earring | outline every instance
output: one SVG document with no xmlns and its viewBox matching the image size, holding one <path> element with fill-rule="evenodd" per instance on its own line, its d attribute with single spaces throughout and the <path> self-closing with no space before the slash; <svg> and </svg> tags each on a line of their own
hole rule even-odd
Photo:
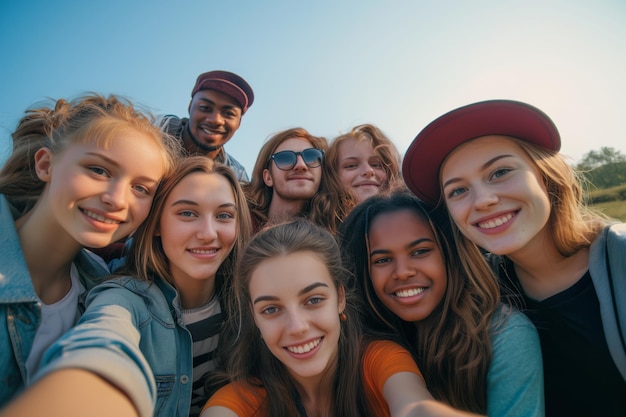
<svg viewBox="0 0 626 417">
<path fill-rule="evenodd" d="M 341 321 L 346 321 L 347 319 L 347 317 L 345 313 L 343 311 L 339 316 Z"/>
</svg>

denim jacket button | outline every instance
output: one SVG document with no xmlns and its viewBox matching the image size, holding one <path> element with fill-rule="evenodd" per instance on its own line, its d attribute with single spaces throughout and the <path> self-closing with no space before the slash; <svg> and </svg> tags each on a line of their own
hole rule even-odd
<svg viewBox="0 0 626 417">
<path fill-rule="evenodd" d="M 180 382 L 183 384 L 187 384 L 189 381 L 189 377 L 186 375 L 182 375 L 180 378 Z"/>
</svg>

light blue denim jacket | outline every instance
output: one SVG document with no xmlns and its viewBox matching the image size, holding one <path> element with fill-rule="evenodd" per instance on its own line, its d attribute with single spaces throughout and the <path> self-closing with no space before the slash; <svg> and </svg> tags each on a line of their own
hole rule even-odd
<svg viewBox="0 0 626 417">
<path fill-rule="evenodd" d="M 132 277 L 121 277 L 109 280 L 93 289 L 87 297 L 87 309 L 78 324 L 52 346 L 45 354 L 37 378 L 57 369 L 75 367 L 90 370 L 113 382 L 129 396 L 143 417 L 159 416 L 168 417 L 187 417 L 189 413 L 193 381 L 192 374 L 193 368 L 192 339 L 182 320 L 176 290 L 162 279 L 156 278 L 154 282 L 142 281 Z"/>
<path fill-rule="evenodd" d="M 41 319 L 41 306 L 40 301 L 34 289 L 28 268 L 22 252 L 14 221 L 14 212 L 4 196 L 0 194 L 0 371 L 1 375 L 0 388 L 0 409 L 24 388 L 27 380 L 26 363 Z M 93 287 L 98 279 L 108 275 L 108 270 L 83 249 L 74 261 L 82 283 L 87 289 Z M 85 293 L 79 298 L 79 310 L 84 311 Z"/>
</svg>

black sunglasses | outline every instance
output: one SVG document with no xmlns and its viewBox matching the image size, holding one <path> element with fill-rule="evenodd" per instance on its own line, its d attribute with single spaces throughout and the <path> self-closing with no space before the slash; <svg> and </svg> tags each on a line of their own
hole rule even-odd
<svg viewBox="0 0 626 417">
<path fill-rule="evenodd" d="M 323 150 L 315 148 L 307 148 L 300 152 L 296 152 L 288 150 L 275 153 L 270 156 L 270 160 L 273 160 L 278 168 L 284 171 L 288 171 L 294 168 L 297 163 L 297 158 L 299 154 L 306 165 L 310 168 L 319 167 L 323 161 L 324 155 Z"/>
</svg>

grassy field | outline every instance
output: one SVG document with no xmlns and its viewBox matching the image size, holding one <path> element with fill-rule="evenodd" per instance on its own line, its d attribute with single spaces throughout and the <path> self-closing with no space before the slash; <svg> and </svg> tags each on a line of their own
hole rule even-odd
<svg viewBox="0 0 626 417">
<path fill-rule="evenodd" d="M 626 201 L 624 197 L 626 194 L 626 185 L 605 189 L 595 190 L 590 193 L 591 207 L 602 212 L 608 216 L 621 220 L 622 222 L 626 222 Z"/>
<path fill-rule="evenodd" d="M 612 202 L 599 203 L 590 206 L 595 209 L 602 212 L 608 216 L 617 219 L 621 220 L 622 222 L 626 222 L 626 201 L 610 201 Z"/>
</svg>

